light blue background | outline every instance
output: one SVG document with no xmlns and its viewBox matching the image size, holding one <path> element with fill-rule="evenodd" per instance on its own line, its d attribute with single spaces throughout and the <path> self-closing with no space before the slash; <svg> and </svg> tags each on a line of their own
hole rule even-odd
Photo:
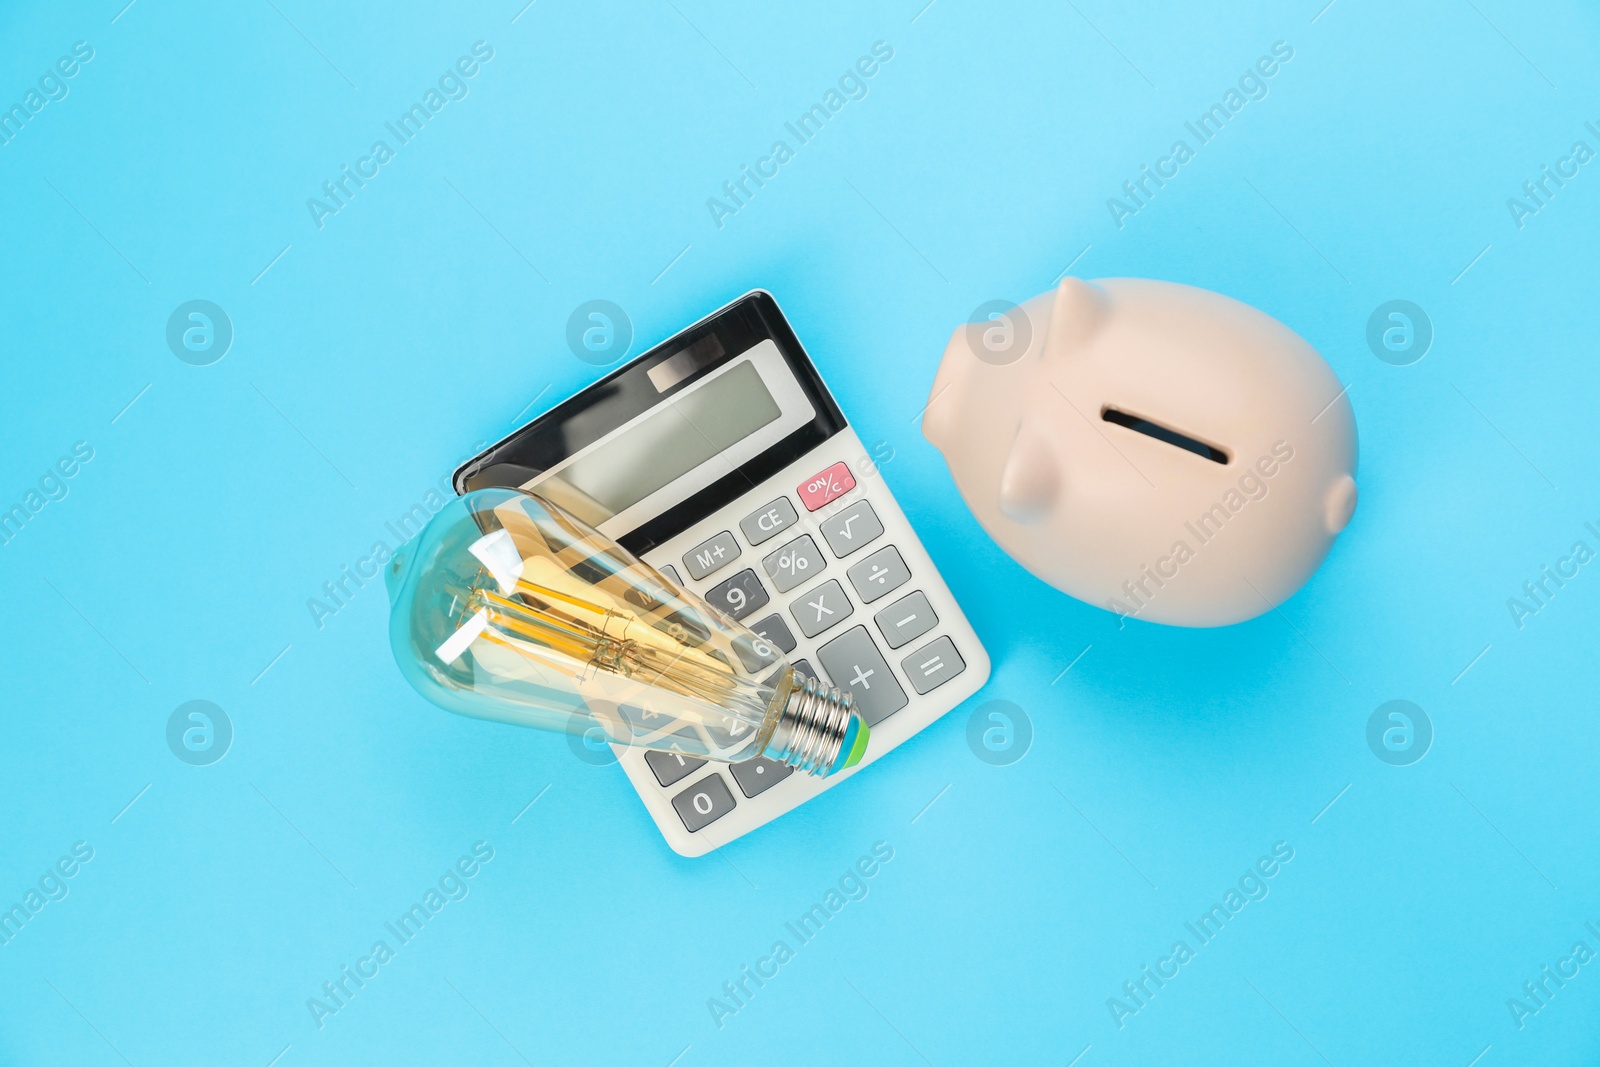
<svg viewBox="0 0 1600 1067">
<path fill-rule="evenodd" d="M 1592 563 L 1519 631 L 1505 602 L 1600 520 L 1595 421 L 1600 164 L 1591 164 L 1520 230 L 1505 202 L 1600 120 L 1600 18 L 1587 4 L 1452 0 L 1203 4 L 818 2 L 770 12 L 720 0 L 366 5 L 98 1 L 10 6 L 0 17 L 0 101 L 8 106 L 79 39 L 96 55 L 0 154 L 0 506 L 8 508 L 80 439 L 96 455 L 0 554 L 4 737 L 0 752 L 0 902 L 9 905 L 79 839 L 96 855 L 0 954 L 0 1062 L 26 1064 L 672 1063 L 1095 1064 L 1578 1064 L 1600 1057 L 1600 961 L 1589 965 L 1519 1031 L 1505 1002 L 1600 923 L 1595 649 L 1600 573 Z M 994 657 L 988 688 L 868 773 L 716 856 L 686 861 L 669 852 L 619 771 L 578 762 L 561 739 L 441 714 L 405 687 L 386 650 L 384 592 L 371 584 L 319 629 L 305 606 L 467 451 L 601 374 L 565 349 L 566 317 L 582 300 L 613 299 L 633 316 L 637 351 L 756 285 L 775 292 L 863 440 L 894 447 L 885 475 Z M 1215 632 L 1129 626 L 1050 590 L 1009 561 L 976 527 L 916 422 L 948 333 L 983 301 L 1044 291 L 1076 256 L 1075 274 L 1164 277 L 1221 291 L 1265 309 L 1308 337 L 1349 385 L 1361 433 L 1360 509 L 1320 573 L 1281 612 Z M 320 1031 L 305 1004 L 479 839 L 496 850 L 463 901 L 450 904 Z M 480 38 L 495 59 L 321 231 L 304 204 Z M 1278 840 L 1296 850 L 1271 887 L 1119 1031 L 1106 1005 Z M 716 228 L 705 203 L 881 39 L 895 58 L 742 212 Z M 1295 58 L 1148 206 L 1118 229 L 1105 204 L 1280 39 Z M 879 840 L 895 858 L 721 1030 L 706 1005 Z M 237 333 L 226 359 L 203 369 L 176 360 L 163 339 L 172 309 L 198 297 L 227 308 Z M 989 698 L 1015 701 L 1033 720 L 1032 751 L 1008 768 L 981 763 L 965 743 L 970 711 Z M 1438 334 L 1422 362 L 1394 368 L 1367 349 L 1367 316 L 1392 297 L 1424 306 Z M 1421 763 L 1391 768 L 1366 747 L 1367 716 L 1394 697 L 1426 708 L 1437 736 Z M 218 702 L 237 732 L 222 762 L 191 768 L 166 748 L 167 716 L 191 698 Z"/>
</svg>

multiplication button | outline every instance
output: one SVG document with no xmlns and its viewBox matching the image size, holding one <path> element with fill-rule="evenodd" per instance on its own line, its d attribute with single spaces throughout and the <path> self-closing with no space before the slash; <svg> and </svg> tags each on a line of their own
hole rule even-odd
<svg viewBox="0 0 1600 1067">
<path fill-rule="evenodd" d="M 730 531 L 724 531 L 690 549 L 682 558 L 692 578 L 699 581 L 740 556 L 741 549 Z"/>
<path fill-rule="evenodd" d="M 809 638 L 821 633 L 842 621 L 853 612 L 853 607 L 838 580 L 830 580 L 801 595 L 790 605 L 790 611 L 805 636 Z"/>
</svg>

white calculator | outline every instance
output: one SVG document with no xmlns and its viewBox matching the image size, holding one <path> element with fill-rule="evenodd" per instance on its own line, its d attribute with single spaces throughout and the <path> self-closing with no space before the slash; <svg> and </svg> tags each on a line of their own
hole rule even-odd
<svg viewBox="0 0 1600 1067">
<path fill-rule="evenodd" d="M 748 833 L 864 769 L 976 692 L 990 676 L 989 658 L 863 446 L 837 406 L 771 295 L 759 289 L 740 298 L 594 383 L 464 464 L 453 476 L 457 493 L 498 485 L 539 491 L 572 511 L 680 585 L 750 628 L 803 671 L 849 691 L 872 729 L 866 754 L 857 766 L 827 779 L 814 777 L 765 758 L 727 765 L 673 753 L 615 746 L 617 758 L 669 845 L 682 856 L 699 856 Z"/>
</svg>

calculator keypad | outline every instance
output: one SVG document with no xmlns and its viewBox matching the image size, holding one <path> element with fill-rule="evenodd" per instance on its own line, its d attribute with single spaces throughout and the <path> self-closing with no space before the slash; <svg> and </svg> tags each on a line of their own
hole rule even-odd
<svg viewBox="0 0 1600 1067">
<path fill-rule="evenodd" d="M 751 630 L 764 640 L 776 647 L 784 654 L 792 652 L 797 646 L 797 641 L 782 616 L 775 613 L 748 625 Z"/>
<path fill-rule="evenodd" d="M 739 521 L 740 528 L 751 545 L 757 546 L 796 524 L 798 516 L 794 506 L 787 497 L 780 497 L 757 511 Z"/>
<path fill-rule="evenodd" d="M 672 804 L 688 831 L 695 832 L 731 811 L 735 805 L 734 799 L 721 775 L 713 773 L 673 797 Z"/>
<path fill-rule="evenodd" d="M 852 584 L 864 603 L 870 603 L 898 588 L 910 579 L 910 572 L 899 552 L 894 546 L 890 545 L 876 551 L 860 562 L 850 567 L 847 573 Z"/>
<path fill-rule="evenodd" d="M 807 534 L 788 542 L 762 559 L 763 567 L 778 592 L 786 592 L 821 574 L 827 564 L 811 536 Z"/>
<path fill-rule="evenodd" d="M 794 767 L 762 757 L 758 757 L 747 761 L 730 764 L 730 770 L 745 797 L 754 798 L 793 773 Z"/>
<path fill-rule="evenodd" d="M 704 598 L 708 603 L 736 620 L 740 620 L 769 603 L 770 597 L 752 569 L 746 568 L 720 584 L 706 591 Z"/>
<path fill-rule="evenodd" d="M 908 699 L 864 626 L 856 626 L 820 647 L 818 655 L 835 685 L 854 694 L 854 701 L 869 725 L 873 726 L 907 705 Z"/>
<path fill-rule="evenodd" d="M 917 588 L 909 565 L 895 544 L 883 544 L 885 527 L 870 499 L 841 500 L 859 487 L 848 466 L 842 462 L 831 465 L 796 488 L 737 519 L 737 525 L 703 541 L 680 558 L 695 587 L 741 556 L 744 548 L 777 544 L 761 556 L 761 565 L 746 567 L 700 592 L 711 605 L 746 624 L 756 636 L 733 643 L 745 670 L 761 674 L 780 658 L 793 655 L 804 640 L 820 671 L 806 658 L 790 660 L 796 671 L 847 691 L 869 725 L 875 726 L 908 706 L 912 694 L 925 695 L 966 670 L 966 662 L 949 636 L 936 636 L 941 621 L 927 593 Z M 795 774 L 793 768 L 763 757 L 723 766 L 680 753 L 649 751 L 643 757 L 687 832 L 697 833 L 745 803 L 789 805 L 794 801 L 755 801 Z M 855 617 L 856 607 L 877 602 L 870 624 L 839 625 Z M 903 651 L 921 639 L 924 643 L 911 654 L 886 659 L 888 650 Z M 677 582 L 677 569 L 663 564 L 658 568 Z"/>
<path fill-rule="evenodd" d="M 835 556 L 842 558 L 867 545 L 883 534 L 883 527 L 869 501 L 861 500 L 821 523 L 821 531 Z"/>
<path fill-rule="evenodd" d="M 937 624 L 938 619 L 925 594 L 917 590 L 878 612 L 874 617 L 877 626 L 890 649 L 897 649 L 928 632 Z"/>
<path fill-rule="evenodd" d="M 837 580 L 830 580 L 800 595 L 789 608 L 804 635 L 810 639 L 838 624 L 854 612 L 853 605 Z"/>
<path fill-rule="evenodd" d="M 797 489 L 801 501 L 809 511 L 815 511 L 853 489 L 856 483 L 847 465 L 843 461 L 834 464 L 803 482 Z"/>
<path fill-rule="evenodd" d="M 706 760 L 673 752 L 650 750 L 645 753 L 645 760 L 659 783 L 664 787 L 670 786 L 686 777 L 705 765 Z"/>
<path fill-rule="evenodd" d="M 693 579 L 703 579 L 740 555 L 742 550 L 731 532 L 723 531 L 693 548 L 683 556 L 683 561 Z"/>
<path fill-rule="evenodd" d="M 965 664 L 949 637 L 941 637 L 902 660 L 902 668 L 919 695 L 924 695 L 961 673 L 965 668 Z"/>
</svg>

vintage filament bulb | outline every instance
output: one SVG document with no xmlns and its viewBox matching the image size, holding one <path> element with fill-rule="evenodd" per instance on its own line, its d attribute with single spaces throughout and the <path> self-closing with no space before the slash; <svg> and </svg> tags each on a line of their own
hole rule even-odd
<svg viewBox="0 0 1600 1067">
<path fill-rule="evenodd" d="M 391 598 L 390 644 L 403 674 L 423 697 L 453 712 L 546 729 L 583 733 L 598 725 L 613 743 L 736 762 L 763 756 L 823 776 L 859 763 L 870 731 L 846 693 L 799 673 L 770 645 L 558 506 L 529 492 L 490 487 L 448 502 L 415 541 L 398 552 L 385 571 Z"/>
</svg>

